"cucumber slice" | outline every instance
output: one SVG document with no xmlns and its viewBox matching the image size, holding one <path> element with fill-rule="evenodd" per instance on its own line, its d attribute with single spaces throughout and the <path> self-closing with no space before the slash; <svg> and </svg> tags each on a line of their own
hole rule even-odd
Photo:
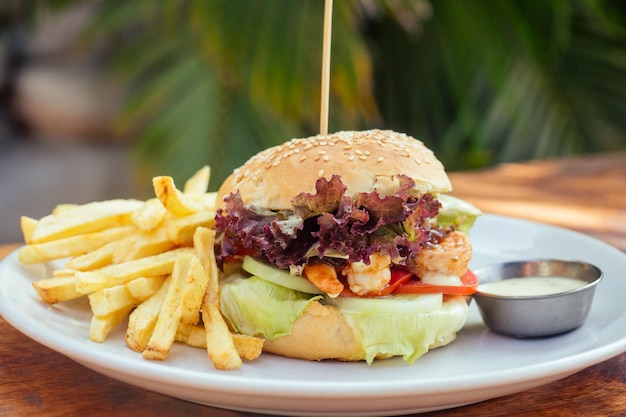
<svg viewBox="0 0 626 417">
<path fill-rule="evenodd" d="M 402 315 L 429 312 L 441 308 L 443 304 L 443 294 L 438 293 L 436 294 L 406 295 L 396 295 L 388 297 L 380 298 L 342 297 L 332 298 L 328 297 L 324 298 L 326 303 L 337 307 L 344 311 L 373 314 L 381 314 Z"/>
<path fill-rule="evenodd" d="M 323 294 L 323 292 L 306 279 L 301 277 L 291 275 L 287 272 L 270 265 L 261 262 L 249 256 L 245 256 L 242 265 L 243 270 L 266 281 L 294 290 L 310 294 Z"/>
</svg>

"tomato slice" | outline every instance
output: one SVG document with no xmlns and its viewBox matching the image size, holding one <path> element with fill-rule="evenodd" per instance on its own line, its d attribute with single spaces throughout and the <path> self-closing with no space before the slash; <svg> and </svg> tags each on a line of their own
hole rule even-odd
<svg viewBox="0 0 626 417">
<path fill-rule="evenodd" d="M 386 287 L 381 290 L 377 296 L 383 296 L 388 295 L 395 292 L 394 291 L 398 288 L 408 282 L 414 275 L 410 272 L 402 269 L 392 268 L 391 271 L 391 278 L 389 283 Z"/>
<path fill-rule="evenodd" d="M 410 280 L 414 275 L 410 272 L 405 270 L 393 268 L 391 270 L 391 278 L 389 284 L 385 287 L 378 293 L 374 294 L 358 295 L 350 290 L 346 283 L 344 290 L 340 294 L 340 296 L 347 297 L 365 297 L 365 298 L 386 296 L 393 293 L 399 287 Z"/>
<path fill-rule="evenodd" d="M 425 284 L 418 280 L 408 280 L 398 287 L 393 293 L 396 294 L 428 294 L 435 293 L 468 295 L 475 293 L 478 285 L 478 280 L 474 273 L 468 269 L 464 275 L 461 278 L 462 285 L 454 286 L 435 285 L 431 284 Z"/>
<path fill-rule="evenodd" d="M 401 269 L 391 268 L 391 278 L 390 283 L 377 294 L 367 295 L 364 297 L 377 297 L 386 296 L 392 294 L 429 294 L 436 293 L 469 295 L 475 292 L 478 285 L 478 278 L 468 269 L 461 279 L 462 285 L 452 286 L 425 284 L 420 281 L 411 272 Z M 354 297 L 360 297 L 346 288 L 342 291 L 341 296 Z"/>
</svg>

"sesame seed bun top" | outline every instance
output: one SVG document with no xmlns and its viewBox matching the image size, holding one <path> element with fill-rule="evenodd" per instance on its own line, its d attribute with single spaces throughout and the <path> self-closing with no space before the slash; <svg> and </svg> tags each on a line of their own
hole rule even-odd
<svg viewBox="0 0 626 417">
<path fill-rule="evenodd" d="M 253 156 L 242 166 L 234 170 L 221 186 L 218 193 L 218 205 L 222 204 L 224 197 L 239 189 L 244 203 L 273 210 L 290 209 L 292 198 L 302 192 L 315 193 L 315 181 L 322 176 L 329 180 L 333 174 L 339 175 L 347 190 L 348 195 L 364 192 L 378 191 L 382 195 L 393 194 L 399 186 L 398 175 L 405 175 L 415 180 L 415 194 L 450 192 L 451 185 L 442 164 L 422 142 L 408 135 L 387 130 L 369 130 L 365 131 L 344 131 L 331 134 L 290 140 L 280 145 L 269 148 Z"/>
</svg>

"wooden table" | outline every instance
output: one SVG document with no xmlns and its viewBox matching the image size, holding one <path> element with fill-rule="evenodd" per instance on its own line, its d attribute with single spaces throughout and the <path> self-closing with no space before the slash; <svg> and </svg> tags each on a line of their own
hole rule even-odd
<svg viewBox="0 0 626 417">
<path fill-rule="evenodd" d="M 485 171 L 454 173 L 450 174 L 455 190 L 454 194 L 474 203 L 486 212 L 526 218 L 582 231 L 626 251 L 626 153 L 581 158 L 502 165 Z M 15 417 L 36 415 L 43 416 L 63 416 L 86 415 L 93 417 L 119 415 L 138 417 L 180 415 L 188 416 L 242 416 L 251 414 L 205 407 L 136 388 L 98 374 L 31 340 L 10 326 L 4 319 L 0 318 L 0 416 Z M 554 383 L 517 394 L 455 409 L 420 415 L 461 416 L 527 415 L 540 416 L 609 416 L 626 415 L 626 352 L 618 356 Z M 18 246 L 0 246 L 0 259 Z"/>
</svg>

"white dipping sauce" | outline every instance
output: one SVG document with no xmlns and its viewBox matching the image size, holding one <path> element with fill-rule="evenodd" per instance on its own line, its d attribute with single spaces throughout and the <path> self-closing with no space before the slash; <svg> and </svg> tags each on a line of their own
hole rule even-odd
<svg viewBox="0 0 626 417">
<path fill-rule="evenodd" d="M 565 277 L 524 277 L 522 278 L 511 278 L 485 284 L 479 285 L 478 291 L 495 295 L 504 296 L 530 296 L 547 295 L 561 293 L 581 287 L 589 283 L 583 280 Z"/>
</svg>

